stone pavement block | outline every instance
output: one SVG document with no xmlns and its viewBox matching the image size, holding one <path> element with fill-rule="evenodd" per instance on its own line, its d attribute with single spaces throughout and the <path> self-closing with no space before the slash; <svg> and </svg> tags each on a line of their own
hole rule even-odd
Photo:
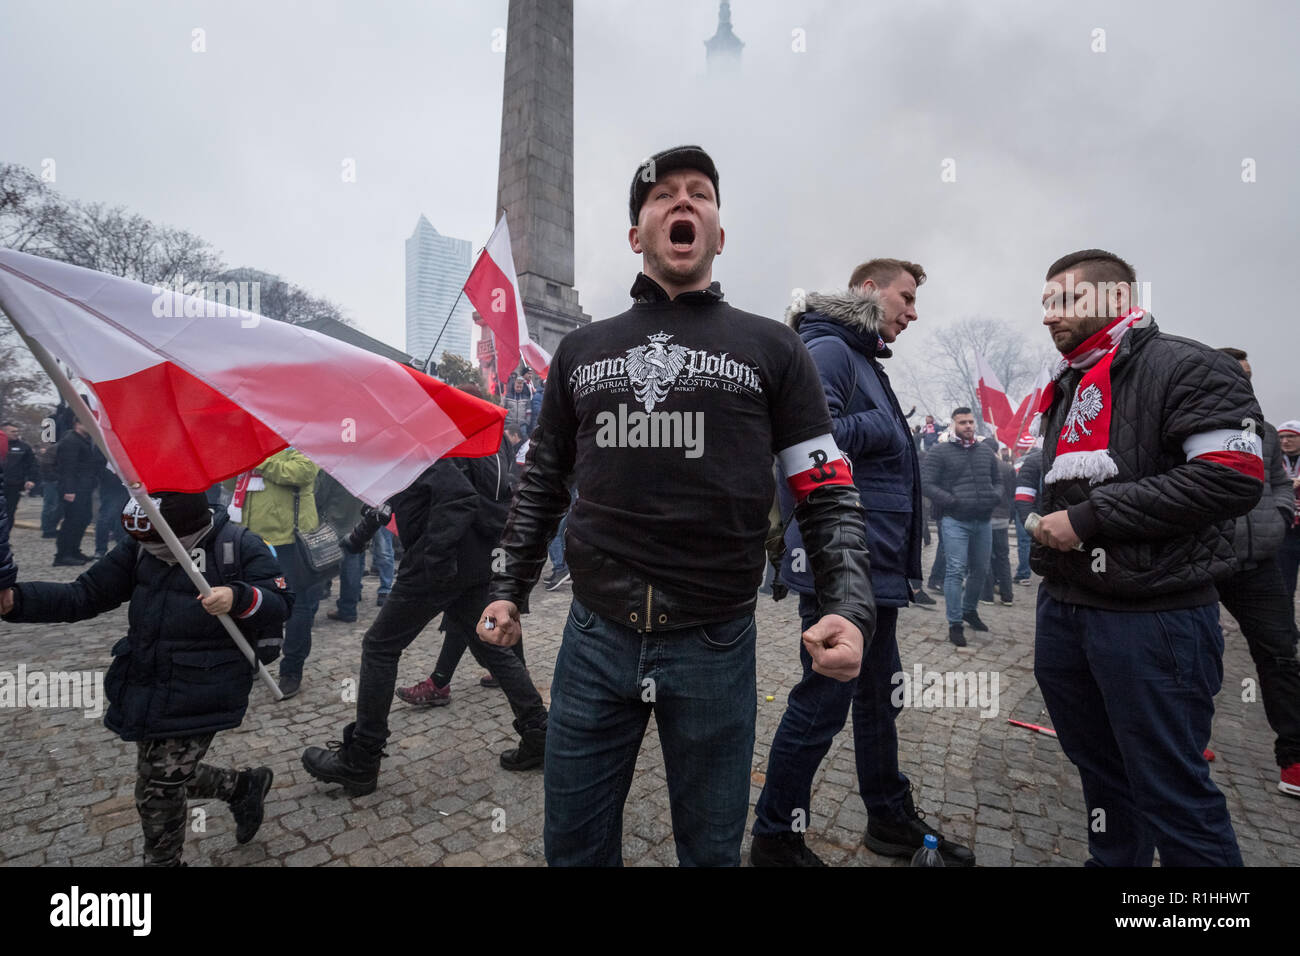
<svg viewBox="0 0 1300 956">
<path fill-rule="evenodd" d="M 355 707 L 341 699 L 340 680 L 358 674 L 360 639 L 376 613 L 370 593 L 356 625 L 316 623 L 303 694 L 281 705 L 256 687 L 243 727 L 217 734 L 209 760 L 221 766 L 270 766 L 277 775 L 262 830 L 248 847 L 235 846 L 229 818 L 209 800 L 209 833 L 187 839 L 186 858 L 193 865 L 279 865 L 291 859 L 330 865 L 543 865 L 544 800 L 541 773 L 511 774 L 498 766 L 497 755 L 515 742 L 509 707 L 502 694 L 477 687 L 478 671 L 468 657 L 454 678 L 452 704 L 423 712 L 396 704 L 390 720 L 393 732 L 376 793 L 353 799 L 312 779 L 300 765 L 302 748 L 338 738 Z M 908 707 L 898 716 L 899 765 L 914 785 L 915 802 L 949 838 L 982 851 L 981 861 L 1078 866 L 1086 857 L 1087 817 L 1077 774 L 1055 739 L 1010 726 L 1007 717 L 1051 725 L 1032 675 L 1034 627 L 1031 589 L 1025 587 L 1014 606 L 980 608 L 993 631 L 962 652 L 948 645 L 942 614 L 905 608 L 899 616 L 898 640 L 903 668 L 998 672 L 1000 713 L 986 720 L 971 708 Z M 135 746 L 73 713 L 30 708 L 6 713 L 6 733 L 0 739 L 0 861 L 7 865 L 100 861 L 137 866 L 143 843 L 133 798 Z M 1240 701 L 1240 680 L 1255 675 L 1247 647 L 1235 632 L 1225 645 L 1225 688 L 1215 704 L 1213 780 L 1226 794 L 1247 865 L 1300 865 L 1300 803 L 1276 792 L 1277 770 L 1262 705 Z M 879 857 L 858 845 L 866 820 L 858 790 L 851 724 L 837 734 L 813 782 L 811 846 L 835 865 L 906 866 L 908 861 Z M 771 741 L 791 687 L 800 677 L 795 602 L 762 599 L 757 606 L 757 721 L 750 800 L 756 800 L 764 782 Z M 629 865 L 676 865 L 662 751 L 652 717 L 642 746 L 625 813 L 624 855 Z M 126 627 L 125 608 L 94 621 L 70 625 L 6 625 L 0 671 L 41 660 L 42 666 L 83 669 L 106 666 L 103 632 Z M 533 681 L 548 691 L 571 591 L 534 592 L 527 644 Z M 400 684 L 424 678 L 441 636 L 432 626 L 401 660 Z M 54 544 L 19 526 L 13 542 L 18 561 L 48 566 Z M 506 832 L 492 831 L 494 809 L 505 810 Z M 65 580 L 74 580 L 73 569 L 49 569 Z"/>
</svg>

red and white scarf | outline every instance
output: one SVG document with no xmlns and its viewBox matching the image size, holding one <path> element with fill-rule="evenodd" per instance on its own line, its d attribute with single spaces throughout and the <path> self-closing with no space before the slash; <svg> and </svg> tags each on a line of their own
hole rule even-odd
<svg viewBox="0 0 1300 956">
<path fill-rule="evenodd" d="M 1140 308 L 1134 308 L 1091 336 L 1064 357 L 1053 372 L 1052 381 L 1057 382 L 1069 369 L 1086 370 L 1075 390 L 1064 425 L 1057 440 L 1053 465 L 1043 480 L 1047 484 L 1086 477 L 1092 485 L 1117 475 L 1118 468 L 1108 451 L 1112 404 L 1110 369 L 1124 335 L 1149 313 Z M 1054 387 L 1045 388 L 1039 405 L 1040 422 L 1045 422 L 1056 391 Z"/>
<path fill-rule="evenodd" d="M 227 513 L 231 520 L 237 523 L 242 522 L 242 514 L 247 492 L 264 490 L 264 482 L 259 472 L 254 470 L 242 473 L 237 477 L 234 492 L 230 503 L 227 508 Z"/>
</svg>

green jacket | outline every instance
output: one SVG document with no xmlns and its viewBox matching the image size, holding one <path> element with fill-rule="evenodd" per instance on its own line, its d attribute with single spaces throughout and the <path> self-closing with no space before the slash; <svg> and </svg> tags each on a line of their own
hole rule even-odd
<svg viewBox="0 0 1300 956">
<path fill-rule="evenodd" d="M 293 542 L 293 515 L 294 491 L 300 492 L 298 530 L 309 532 L 315 530 L 319 523 L 314 492 L 314 486 L 319 468 L 307 457 L 293 448 L 286 448 L 265 460 L 256 470 L 264 480 L 264 490 L 247 493 L 242 515 L 244 525 L 275 548 Z"/>
</svg>

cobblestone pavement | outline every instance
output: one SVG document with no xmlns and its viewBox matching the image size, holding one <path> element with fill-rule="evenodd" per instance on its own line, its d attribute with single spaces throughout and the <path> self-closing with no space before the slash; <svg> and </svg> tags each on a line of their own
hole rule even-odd
<svg viewBox="0 0 1300 956">
<path fill-rule="evenodd" d="M 498 754 L 514 745 L 508 706 L 500 691 L 479 687 L 480 671 L 468 656 L 453 680 L 451 705 L 424 711 L 394 702 L 388 751 L 376 793 L 352 800 L 310 778 L 299 763 L 303 747 L 336 738 L 352 714 L 344 683 L 356 679 L 361 635 L 376 614 L 374 577 L 365 578 L 361 619 L 351 626 L 326 620 L 332 600 L 321 604 L 301 695 L 278 705 L 259 684 L 242 727 L 218 735 L 207 760 L 233 766 L 268 765 L 276 772 L 263 826 L 254 842 L 239 848 L 229 811 L 218 802 L 193 802 L 185 856 L 191 865 L 541 865 L 542 773 L 510 773 L 498 767 Z M 1006 718 L 1048 724 L 1032 673 L 1033 599 L 1037 587 L 1016 587 L 1014 606 L 980 607 L 992 633 L 974 636 L 965 650 L 949 645 L 941 609 L 907 609 L 899 617 L 899 641 L 905 670 L 985 671 L 999 675 L 999 713 L 983 720 L 974 708 L 910 708 L 899 717 L 900 762 L 916 788 L 917 802 L 948 836 L 973 848 L 981 865 L 1079 865 L 1085 857 L 1085 809 L 1077 775 L 1054 739 L 1011 726 Z M 25 707 L 0 711 L 0 862 L 13 865 L 136 865 L 142 857 L 141 830 L 133 803 L 134 749 L 78 710 Z M 1281 795 L 1262 703 L 1243 701 L 1243 681 L 1256 679 L 1245 643 L 1225 612 L 1225 676 L 1214 726 L 1212 777 L 1225 793 L 1247 865 L 1300 864 L 1300 801 Z M 850 727 L 836 739 L 815 780 L 808 835 L 809 845 L 833 865 L 906 865 L 876 856 L 859 845 L 867 819 L 857 791 Z M 0 672 L 105 670 L 111 645 L 126 632 L 125 606 L 94 621 L 71 625 L 0 625 Z M 751 798 L 760 793 L 770 742 L 798 672 L 796 602 L 761 599 L 758 614 L 758 725 Z M 675 865 L 663 760 L 652 720 L 626 806 L 624 858 L 631 865 Z M 538 587 L 524 630 L 530 670 L 546 699 L 570 594 L 568 585 L 551 594 Z M 12 540 L 22 579 L 70 581 L 77 569 L 50 568 L 54 543 L 19 525 Z M 401 660 L 399 683 L 412 683 L 426 676 L 436 656 L 440 633 L 431 625 Z"/>
</svg>

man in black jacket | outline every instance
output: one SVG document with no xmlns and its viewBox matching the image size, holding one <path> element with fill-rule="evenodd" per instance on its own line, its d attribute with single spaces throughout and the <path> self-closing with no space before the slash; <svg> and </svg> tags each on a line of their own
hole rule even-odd
<svg viewBox="0 0 1300 956">
<path fill-rule="evenodd" d="M 8 442 L 8 450 L 4 462 L 4 478 L 0 489 L 5 499 L 8 515 L 7 523 L 8 529 L 12 529 L 19 501 L 22 495 L 32 489 L 39 476 L 34 451 L 21 437 L 19 425 L 13 422 L 8 422 L 1 426 Z"/>
<path fill-rule="evenodd" d="M 1280 769 L 1279 791 L 1300 798 L 1300 660 L 1296 656 L 1297 637 L 1293 602 L 1288 600 L 1275 556 L 1295 518 L 1295 500 L 1292 482 L 1284 470 L 1278 434 L 1271 424 L 1261 421 L 1258 429 L 1263 445 L 1268 487 L 1254 510 L 1236 519 L 1233 541 L 1237 559 L 1237 572 L 1217 582 L 1221 603 L 1234 616 L 1248 645 L 1257 670 L 1265 714 L 1276 735 L 1275 757 Z M 1252 371 L 1246 353 L 1233 347 L 1219 350 L 1238 362 L 1248 381 Z"/>
<path fill-rule="evenodd" d="M 439 613 L 450 639 L 463 640 L 477 661 L 499 681 L 515 715 L 514 727 L 521 736 L 520 746 L 501 754 L 500 763 L 508 771 L 540 767 L 545 750 L 547 711 L 525 666 L 512 651 L 479 641 L 474 634 L 479 612 L 486 603 L 494 548 L 500 536 L 510 498 L 511 453 L 505 441 L 494 458 L 445 458 L 428 467 L 415 482 L 380 509 L 369 509 L 343 544 L 346 551 L 363 553 L 370 538 L 396 514 L 398 533 L 405 548 L 392 591 L 363 640 L 355 721 L 344 728 L 343 739 L 324 748 L 308 747 L 301 758 L 305 768 L 320 781 L 341 784 L 350 796 L 364 795 L 376 789 L 382 752 L 389 734 L 388 722 L 401 653 Z"/>
<path fill-rule="evenodd" d="M 130 500 L 122 518 L 130 538 L 93 564 L 73 584 L 25 583 L 0 592 L 0 609 L 8 622 L 73 622 L 92 618 L 129 601 L 128 634 L 113 647 L 113 662 L 103 683 L 109 706 L 103 723 L 125 740 L 137 742 L 136 802 L 144 834 L 145 866 L 180 866 L 187 821 L 186 797 L 223 800 L 229 804 L 236 823 L 236 842 L 248 843 L 262 822 L 264 799 L 272 784 L 272 771 L 265 767 L 238 772 L 201 763 L 217 732 L 241 724 L 255 672 L 215 616 L 228 612 L 255 645 L 267 632 L 277 636 L 293 602 L 275 559 L 261 539 L 240 529 L 222 534 L 228 519 L 224 513 L 213 517 L 203 494 L 162 494 L 154 499 L 163 516 L 196 563 L 212 587 L 209 599 L 201 597 L 139 505 Z M 233 560 L 223 562 L 217 543 L 230 544 Z M 222 577 L 226 566 L 237 567 L 237 578 Z"/>
<path fill-rule="evenodd" d="M 1263 419 L 1248 382 L 1230 358 L 1199 343 L 1161 333 L 1150 314 L 1136 305 L 1133 267 L 1111 253 L 1093 249 L 1066 255 L 1048 269 L 1043 320 L 1063 357 L 1040 404 L 1044 476 L 1031 565 L 1045 579 L 1038 596 L 1035 673 L 1063 749 L 1079 770 L 1086 803 L 1090 862 L 1100 865 L 1149 866 L 1158 848 L 1162 866 L 1242 864 L 1224 798 L 1212 782 L 1203 752 L 1209 740 L 1215 695 L 1222 682 L 1222 644 L 1215 580 L 1233 571 L 1232 518 L 1249 512 L 1260 499 L 1264 473 L 1256 425 Z"/>
<path fill-rule="evenodd" d="M 970 407 L 958 407 L 952 413 L 952 437 L 950 441 L 940 442 L 924 455 L 921 466 L 923 491 L 941 511 L 940 534 L 946 557 L 944 588 L 949 640 L 956 646 L 966 646 L 962 621 L 977 631 L 989 630 L 978 614 L 977 607 L 984 579 L 989 570 L 992 546 L 991 514 L 1003 496 L 1003 483 L 997 454 L 989 441 L 979 441 L 975 435 L 975 421 Z"/>
<path fill-rule="evenodd" d="M 92 516 L 92 497 L 105 463 L 105 458 L 91 440 L 88 433 L 79 421 L 74 421 L 73 428 L 59 440 L 56 455 L 56 465 L 59 493 L 63 502 L 63 520 L 58 532 L 53 566 L 75 566 L 93 561 L 92 557 L 81 552 L 81 542 Z"/>
<path fill-rule="evenodd" d="M 545 564 L 547 545 L 570 502 L 569 475 L 581 492 L 569 512 L 565 548 L 574 597 L 555 668 L 545 771 L 545 850 L 551 865 L 619 865 L 623 806 L 650 713 L 654 711 L 663 748 L 678 860 L 682 865 L 738 865 L 748 809 L 756 716 L 754 606 L 763 575 L 768 516 L 775 489 L 771 456 L 778 456 L 796 502 L 796 513 L 816 581 L 820 619 L 802 635 L 816 671 L 844 681 L 856 677 L 875 617 L 859 497 L 835 441 L 817 370 L 793 329 L 729 307 L 711 274 L 712 260 L 723 249 L 716 166 L 702 149 L 692 146 L 662 151 L 637 169 L 630 192 L 630 248 L 644 257 L 628 313 L 572 331 L 556 350 L 521 484 L 503 538 L 506 568 L 495 575 L 479 632 L 486 640 L 508 646 L 520 638 L 519 615 Z"/>
</svg>

